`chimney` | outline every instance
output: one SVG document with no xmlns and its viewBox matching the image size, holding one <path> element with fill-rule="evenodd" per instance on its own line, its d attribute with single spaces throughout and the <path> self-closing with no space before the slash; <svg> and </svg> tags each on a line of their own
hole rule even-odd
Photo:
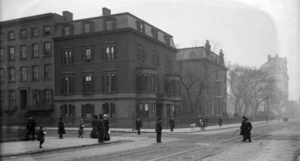
<svg viewBox="0 0 300 161">
<path fill-rule="evenodd" d="M 73 13 L 72 13 L 68 11 L 63 11 L 63 16 L 66 22 L 67 21 L 68 22 L 69 21 L 73 21 Z"/>
<path fill-rule="evenodd" d="M 102 15 L 105 16 L 110 16 L 111 14 L 111 10 L 109 10 L 109 9 L 104 7 L 103 9 L 102 7 Z"/>
<path fill-rule="evenodd" d="M 269 54 L 268 56 L 268 61 L 272 60 L 271 59 L 271 56 Z"/>
<path fill-rule="evenodd" d="M 206 52 L 206 54 L 209 58 L 210 57 L 211 51 L 211 45 L 210 45 L 208 40 L 206 40 L 205 48 Z"/>
</svg>

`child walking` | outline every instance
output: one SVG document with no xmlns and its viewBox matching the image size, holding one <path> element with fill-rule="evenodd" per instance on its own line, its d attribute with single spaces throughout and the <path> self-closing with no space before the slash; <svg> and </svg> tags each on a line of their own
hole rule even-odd
<svg viewBox="0 0 300 161">
<path fill-rule="evenodd" d="M 42 148 L 42 144 L 43 144 L 45 140 L 45 136 L 43 136 L 47 133 L 45 132 L 44 131 L 44 125 L 40 125 L 39 131 L 38 134 L 38 139 L 40 142 L 40 146 L 38 147 Z"/>
<path fill-rule="evenodd" d="M 78 132 L 79 136 L 78 134 L 78 138 L 83 138 L 82 134 L 84 134 L 84 129 L 83 131 L 84 128 L 83 121 L 81 118 L 80 123 L 80 124 Z"/>
</svg>

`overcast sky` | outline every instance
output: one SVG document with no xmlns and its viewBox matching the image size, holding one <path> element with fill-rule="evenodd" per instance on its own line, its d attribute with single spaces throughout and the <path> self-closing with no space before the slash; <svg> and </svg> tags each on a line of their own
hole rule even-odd
<svg viewBox="0 0 300 161">
<path fill-rule="evenodd" d="M 179 48 L 190 47 L 196 44 L 202 45 L 206 39 L 215 41 L 219 43 L 225 54 L 226 61 L 259 68 L 263 64 L 267 61 L 267 55 L 274 57 L 277 53 L 280 57 L 287 57 L 289 74 L 290 79 L 289 83 L 290 99 L 297 100 L 300 95 L 300 71 L 298 63 L 300 61 L 296 51 L 296 0 L 194 0 L 113 0 L 14 0 L 1 0 L 0 19 L 2 21 L 51 12 L 62 15 L 62 11 L 69 11 L 73 13 L 73 19 L 79 19 L 100 16 L 102 11 L 102 6 L 111 9 L 112 14 L 125 12 L 129 12 L 138 17 L 164 31 L 170 34 L 174 37 L 175 44 L 178 44 Z"/>
</svg>

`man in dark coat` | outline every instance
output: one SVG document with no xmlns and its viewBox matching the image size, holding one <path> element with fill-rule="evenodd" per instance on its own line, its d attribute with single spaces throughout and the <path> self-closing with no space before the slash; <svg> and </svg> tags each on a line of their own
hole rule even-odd
<svg viewBox="0 0 300 161">
<path fill-rule="evenodd" d="M 223 118 L 219 117 L 219 125 L 221 128 L 222 124 L 222 119 Z"/>
<path fill-rule="evenodd" d="M 247 119 L 244 115 L 243 118 L 242 116 L 243 120 L 241 124 L 240 131 L 240 135 L 243 135 L 243 140 L 245 140 L 244 131 L 245 133 L 246 125 L 246 119 Z"/>
<path fill-rule="evenodd" d="M 26 127 L 27 131 L 26 140 L 28 140 L 29 135 L 32 134 L 32 140 L 34 141 L 35 132 L 35 128 L 36 124 L 35 126 L 35 121 L 31 115 L 30 118 L 28 122 L 27 121 L 27 126 Z"/>
<path fill-rule="evenodd" d="M 251 135 L 252 125 L 249 121 L 248 123 L 248 119 L 246 117 L 245 123 L 244 134 L 243 132 L 244 137 L 243 142 L 246 142 L 244 141 L 249 140 L 250 143 L 251 141 Z"/>
<path fill-rule="evenodd" d="M 172 132 L 175 127 L 175 122 L 173 118 L 174 117 L 172 117 L 169 122 L 170 128 Z"/>
<path fill-rule="evenodd" d="M 142 133 L 140 131 L 142 127 L 142 122 L 138 117 L 135 123 L 136 125 L 136 130 L 138 131 L 137 134 L 139 135 Z"/>
<path fill-rule="evenodd" d="M 162 127 L 162 120 L 163 119 L 159 118 L 156 124 L 156 126 L 155 130 L 157 134 L 157 135 L 156 139 L 157 137 L 157 143 L 163 143 L 161 141 Z"/>
<path fill-rule="evenodd" d="M 64 121 L 63 123 L 62 118 L 60 118 L 59 121 L 58 125 L 58 129 L 59 139 L 63 139 L 63 134 L 67 133 L 65 131 Z"/>
<path fill-rule="evenodd" d="M 98 143 L 103 144 L 104 142 L 105 132 L 105 128 L 104 124 L 103 115 L 101 114 L 99 114 L 99 119 L 97 123 L 98 137 Z"/>
</svg>

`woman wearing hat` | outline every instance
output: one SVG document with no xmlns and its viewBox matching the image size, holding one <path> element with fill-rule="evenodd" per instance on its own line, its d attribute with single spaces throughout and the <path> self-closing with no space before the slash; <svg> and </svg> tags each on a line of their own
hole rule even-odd
<svg viewBox="0 0 300 161">
<path fill-rule="evenodd" d="M 80 123 L 80 124 L 78 132 L 79 136 L 78 134 L 78 138 L 83 138 L 82 135 L 83 133 L 84 135 L 84 128 L 83 121 L 81 118 Z"/>
<path fill-rule="evenodd" d="M 94 120 L 92 122 L 92 130 L 90 136 L 92 138 L 98 138 L 97 124 L 98 120 L 98 116 L 96 115 L 94 115 Z"/>
<path fill-rule="evenodd" d="M 104 115 L 104 119 L 105 133 L 104 141 L 109 141 L 110 140 L 109 129 L 109 124 L 108 117 L 105 113 Z"/>
<path fill-rule="evenodd" d="M 99 119 L 97 123 L 98 137 L 98 143 L 102 144 L 103 143 L 104 143 L 105 132 L 105 128 L 104 124 L 103 115 L 101 114 L 99 114 Z"/>
</svg>

